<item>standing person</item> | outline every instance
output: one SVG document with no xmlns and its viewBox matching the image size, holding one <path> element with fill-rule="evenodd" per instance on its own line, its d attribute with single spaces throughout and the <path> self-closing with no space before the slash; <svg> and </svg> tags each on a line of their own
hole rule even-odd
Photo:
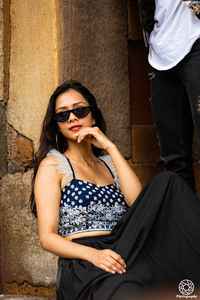
<svg viewBox="0 0 200 300">
<path fill-rule="evenodd" d="M 154 119 L 157 129 L 159 139 L 161 158 L 165 165 L 167 170 L 171 170 L 182 176 L 195 192 L 195 186 L 192 155 L 193 133 L 193 128 L 195 128 L 199 143 L 200 145 L 200 44 L 200 22 L 199 18 L 200 6 L 199 1 L 167 0 L 138 0 L 141 19 L 144 31 L 145 40 L 149 45 L 149 53 L 148 58 L 150 65 L 151 93 L 151 100 Z"/>
<path fill-rule="evenodd" d="M 200 229 L 199 225 L 200 213 L 200 202 L 181 178 L 171 172 L 164 172 L 153 179 L 142 189 L 139 180 L 114 143 L 106 137 L 104 120 L 95 98 L 86 87 L 74 81 L 64 83 L 56 89 L 50 99 L 43 125 L 33 179 L 34 189 L 31 196 L 31 204 L 32 212 L 38 217 L 40 241 L 43 248 L 59 256 L 57 288 L 57 300 L 118 300 L 139 299 L 140 294 L 156 286 L 163 287 L 167 284 L 175 288 L 174 293 L 176 293 L 178 283 L 185 278 L 191 279 L 195 286 L 200 285 L 199 269 L 200 265 Z M 102 149 L 108 153 L 102 156 Z"/>
</svg>

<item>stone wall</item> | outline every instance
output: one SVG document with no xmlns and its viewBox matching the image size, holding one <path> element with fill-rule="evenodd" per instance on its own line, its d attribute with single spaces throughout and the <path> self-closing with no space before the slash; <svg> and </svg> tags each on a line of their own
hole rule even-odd
<svg viewBox="0 0 200 300">
<path fill-rule="evenodd" d="M 94 94 L 102 111 L 106 121 L 108 129 L 107 133 L 118 146 L 127 159 L 131 157 L 131 138 L 130 115 L 129 85 L 128 70 L 127 12 L 127 0 L 103 0 L 99 1 L 93 0 L 62 0 L 63 37 L 62 58 L 62 80 L 75 79 L 80 81 L 86 85 Z"/>
<path fill-rule="evenodd" d="M 6 100 L 4 96 L 4 79 L 5 81 L 4 74 L 4 47 L 3 49 L 4 43 L 3 44 L 4 36 L 4 26 L 3 5 L 3 0 L 0 0 L 0 131 L 1 129 L 0 136 L 0 179 L 7 172 L 6 153 L 7 153 L 6 144 L 6 133 L 5 135 L 6 127 L 6 119 L 5 115 L 6 109 Z"/>
<path fill-rule="evenodd" d="M 3 4 L 3 0 L 0 0 L 0 178 L 6 174 L 7 170 L 7 159 L 6 138 L 5 132 L 6 126 L 6 116 L 5 118 L 6 107 L 4 95 L 4 51 L 3 47 L 4 33 L 4 25 Z M 1 221 L 2 213 L 0 210 L 0 294 L 2 291 L 2 271 L 1 273 L 2 267 L 2 233 L 1 226 L 2 222 Z"/>
<path fill-rule="evenodd" d="M 31 214 L 28 202 L 30 194 L 32 172 L 34 153 L 38 143 L 42 121 L 50 95 L 59 82 L 60 27 L 58 21 L 60 14 L 58 1 L 54 0 L 47 1 L 43 0 L 27 0 L 23 2 L 16 0 L 0 0 L 0 126 L 1 130 L 0 139 L 0 194 L 1 256 L 0 281 L 1 285 L 0 292 L 11 294 L 21 294 L 47 296 L 55 296 L 55 290 L 57 258 L 53 255 L 46 252 L 40 247 L 38 236 L 37 220 Z"/>
<path fill-rule="evenodd" d="M 30 184 L 32 176 L 32 171 L 27 171 L 26 173 L 18 172 L 14 174 L 8 174 L 3 177 L 1 181 L 0 198 L 5 201 L 1 201 L 2 225 L 3 250 L 2 269 L 3 291 L 12 294 L 29 294 L 44 296 L 55 296 L 55 290 L 57 262 L 57 257 L 47 252 L 42 249 L 39 242 L 37 220 L 30 212 L 30 209 L 28 201 L 30 194 Z"/>
<path fill-rule="evenodd" d="M 0 0 L 0 149 L 0 247 L 1 253 L 0 280 L 1 286 L 0 291 L 9 294 L 19 294 L 55 297 L 56 270 L 57 258 L 53 255 L 42 250 L 39 243 L 37 220 L 31 215 L 28 202 L 30 194 L 33 163 L 34 154 L 37 148 L 42 121 L 50 95 L 60 81 L 70 79 L 79 80 L 89 88 L 97 98 L 99 105 L 103 112 L 108 126 L 108 134 L 133 165 L 143 184 L 160 170 L 155 164 L 159 159 L 159 150 L 156 138 L 156 132 L 153 124 L 134 124 L 131 131 L 129 91 L 127 23 L 127 0 L 27 0 L 22 2 L 17 0 Z M 142 34 L 135 30 L 131 33 L 138 37 Z M 196 166 L 196 179 L 200 172 Z M 195 147 L 195 154 L 197 159 L 198 151 Z M 131 137 L 133 146 L 131 148 Z"/>
<path fill-rule="evenodd" d="M 108 134 L 118 145 L 127 158 L 131 158 L 131 140 L 128 65 L 127 22 L 127 9 L 125 0 L 104 0 L 100 1 L 90 0 L 27 0 L 23 2 L 16 0 L 0 0 L 0 36 L 3 46 L 0 50 L 0 62 L 1 66 L 0 79 L 0 119 L 2 131 L 0 138 L 0 158 L 1 172 L 0 190 L 1 232 L 1 292 L 8 294 L 22 294 L 55 297 L 56 269 L 57 258 L 53 255 L 42 250 L 39 243 L 37 221 L 31 214 L 28 203 L 30 193 L 33 162 L 34 154 L 37 148 L 42 121 L 50 95 L 60 81 L 71 78 L 79 80 L 87 86 L 95 95 L 108 123 Z"/>
<path fill-rule="evenodd" d="M 35 150 L 38 144 L 39 135 L 42 121 L 50 95 L 57 85 L 59 80 L 58 60 L 57 25 L 57 15 L 56 0 L 47 1 L 45 0 L 28 0 L 24 1 L 22 6 L 20 1 L 16 0 L 12 0 L 10 8 L 11 22 L 11 40 L 10 63 L 10 74 L 9 97 L 7 112 L 8 122 L 11 125 L 20 133 L 33 141 Z"/>
</svg>

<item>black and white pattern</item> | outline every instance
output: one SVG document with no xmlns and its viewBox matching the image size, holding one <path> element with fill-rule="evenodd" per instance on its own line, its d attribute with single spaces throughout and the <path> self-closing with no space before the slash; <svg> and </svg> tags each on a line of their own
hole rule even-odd
<svg viewBox="0 0 200 300">
<path fill-rule="evenodd" d="M 117 187 L 116 184 L 112 184 L 104 186 L 97 185 L 83 180 L 73 179 L 62 191 L 61 197 L 60 210 L 59 233 L 62 236 L 88 231 L 101 230 L 112 230 L 116 224 L 126 212 L 128 207 L 125 202 L 124 197 Z"/>
</svg>

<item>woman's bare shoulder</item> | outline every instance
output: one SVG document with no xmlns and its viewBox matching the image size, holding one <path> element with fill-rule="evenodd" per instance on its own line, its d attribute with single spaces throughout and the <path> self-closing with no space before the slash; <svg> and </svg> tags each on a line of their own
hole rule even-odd
<svg viewBox="0 0 200 300">
<path fill-rule="evenodd" d="M 49 175 L 52 174 L 58 174 L 57 167 L 57 162 L 54 156 L 53 155 L 51 156 L 46 157 L 40 162 L 38 170 L 39 173 L 48 173 Z"/>
<path fill-rule="evenodd" d="M 50 166 L 55 167 L 57 166 L 57 162 L 54 156 L 52 155 L 47 157 L 46 157 L 40 162 L 40 166 L 43 167 L 48 167 Z"/>
</svg>

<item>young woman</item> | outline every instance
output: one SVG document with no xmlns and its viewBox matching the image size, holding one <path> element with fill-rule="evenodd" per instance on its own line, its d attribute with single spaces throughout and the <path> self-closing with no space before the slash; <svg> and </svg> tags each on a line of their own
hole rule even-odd
<svg viewBox="0 0 200 300">
<path fill-rule="evenodd" d="M 61 300 L 86 299 L 136 299 L 144 291 L 158 286 L 163 288 L 168 284 L 171 288 L 176 287 L 183 279 L 188 278 L 197 286 L 200 282 L 199 270 L 200 264 L 200 202 L 187 185 L 175 174 L 168 172 L 164 172 L 154 178 L 141 190 L 141 184 L 132 169 L 120 153 L 116 145 L 105 136 L 105 122 L 93 96 L 86 87 L 74 81 L 64 83 L 56 89 L 50 99 L 43 125 L 39 148 L 36 158 L 36 163 L 33 181 L 34 190 L 31 196 L 31 205 L 33 213 L 38 216 L 40 241 L 43 248 L 59 256 L 57 288 L 57 299 Z M 108 154 L 102 156 L 102 149 Z"/>
</svg>

